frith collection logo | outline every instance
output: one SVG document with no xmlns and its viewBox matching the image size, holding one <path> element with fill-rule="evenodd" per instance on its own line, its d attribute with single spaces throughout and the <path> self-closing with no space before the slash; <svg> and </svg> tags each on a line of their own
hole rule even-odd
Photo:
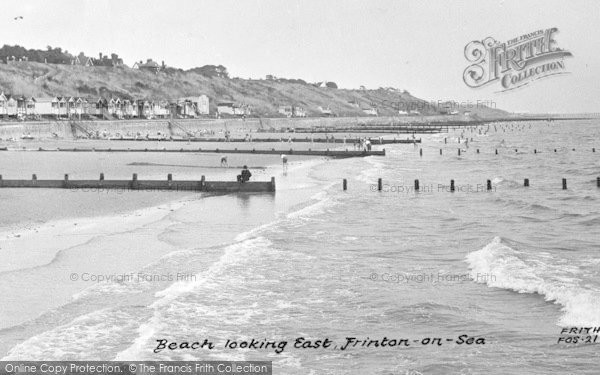
<svg viewBox="0 0 600 375">
<path fill-rule="evenodd" d="M 466 59 L 473 64 L 466 68 L 463 74 L 463 80 L 469 87 L 476 88 L 498 81 L 501 86 L 501 91 L 506 91 L 521 87 L 541 78 L 568 73 L 565 69 L 564 58 L 573 56 L 569 51 L 558 48 L 554 36 L 558 31 L 557 27 L 544 30 L 539 30 L 526 34 L 503 43 L 497 41 L 491 37 L 486 38 L 481 41 L 473 41 L 466 45 L 464 52 Z"/>
</svg>

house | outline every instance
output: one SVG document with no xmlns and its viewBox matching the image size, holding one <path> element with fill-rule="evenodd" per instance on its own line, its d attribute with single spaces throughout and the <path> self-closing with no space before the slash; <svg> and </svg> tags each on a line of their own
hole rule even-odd
<svg viewBox="0 0 600 375">
<path fill-rule="evenodd" d="M 307 115 L 305 110 L 303 107 L 295 106 L 293 108 L 293 117 L 306 117 Z"/>
<path fill-rule="evenodd" d="M 279 113 L 287 117 L 292 117 L 293 115 L 293 106 L 287 105 L 281 105 L 283 106 L 279 106 L 278 113 Z"/>
<path fill-rule="evenodd" d="M 234 115 L 234 103 L 232 102 L 220 102 L 218 103 L 217 104 L 217 111 L 219 115 L 226 114 L 230 115 Z"/>
<path fill-rule="evenodd" d="M 150 71 L 154 73 L 157 73 L 165 67 L 164 63 L 163 61 L 162 66 L 155 62 L 151 59 L 147 59 L 146 63 L 141 62 L 143 61 L 137 62 L 135 63 L 132 68 L 135 69 Z"/>
<path fill-rule="evenodd" d="M 244 104 L 235 104 L 232 102 L 218 102 L 217 105 L 217 111 L 219 115 L 228 114 L 226 115 L 241 116 L 245 116 L 250 115 L 252 111 L 251 106 Z"/>
<path fill-rule="evenodd" d="M 194 96 L 179 98 L 177 101 L 177 113 L 184 117 L 196 117 L 196 115 L 207 115 L 210 113 L 209 106 L 209 98 L 205 94 L 198 96 Z"/>
<path fill-rule="evenodd" d="M 241 105 L 234 104 L 233 109 L 233 111 L 234 115 L 241 116 L 246 116 L 251 114 L 251 106 L 246 104 L 239 104 Z"/>
<path fill-rule="evenodd" d="M 82 52 L 81 54 L 71 59 L 71 65 L 74 65 L 88 67 L 94 66 L 94 59 L 90 57 L 86 57 Z"/>
<path fill-rule="evenodd" d="M 123 59 L 119 58 L 117 54 L 112 53 L 110 59 L 108 56 L 104 55 L 101 53 L 99 53 L 99 58 L 94 60 L 93 63 L 94 66 L 102 66 L 111 67 L 122 66 L 123 64 Z"/>
<path fill-rule="evenodd" d="M 322 116 L 327 116 L 325 117 L 333 116 L 333 114 L 332 110 L 328 107 L 324 108 L 320 106 L 318 108 L 321 113 Z"/>
<path fill-rule="evenodd" d="M 306 117 L 306 113 L 303 107 L 287 105 L 281 105 L 280 107 L 279 105 L 278 113 L 279 113 L 287 117 Z"/>
<path fill-rule="evenodd" d="M 377 108 L 373 107 L 368 107 L 370 108 L 364 108 L 362 109 L 363 113 L 364 113 L 371 116 L 377 116 L 378 114 Z"/>
</svg>

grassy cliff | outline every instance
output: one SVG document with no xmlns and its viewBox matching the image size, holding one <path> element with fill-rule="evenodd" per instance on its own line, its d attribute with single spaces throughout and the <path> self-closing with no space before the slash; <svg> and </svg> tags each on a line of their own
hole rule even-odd
<svg viewBox="0 0 600 375">
<path fill-rule="evenodd" d="M 310 84 L 280 80 L 249 80 L 234 78 L 210 77 L 193 70 L 185 71 L 170 68 L 157 74 L 123 67 L 88 67 L 28 62 L 16 62 L 8 64 L 0 64 L 0 90 L 8 94 L 31 96 L 59 96 L 110 97 L 114 96 L 137 99 L 175 99 L 179 97 L 206 94 L 211 100 L 211 114 L 215 111 L 216 101 L 228 101 L 252 105 L 254 115 L 268 117 L 281 116 L 277 113 L 279 105 L 294 105 L 304 107 L 310 117 L 320 115 L 319 107 L 328 107 L 338 116 L 366 116 L 361 109 L 376 106 L 380 116 L 393 116 L 398 114 L 398 109 L 417 109 L 422 114 L 438 114 L 442 108 L 430 105 L 406 92 L 392 89 L 364 90 L 352 90 L 316 87 Z M 487 118 L 504 117 L 506 112 L 494 109 L 481 108 L 469 110 L 475 115 Z"/>
</svg>

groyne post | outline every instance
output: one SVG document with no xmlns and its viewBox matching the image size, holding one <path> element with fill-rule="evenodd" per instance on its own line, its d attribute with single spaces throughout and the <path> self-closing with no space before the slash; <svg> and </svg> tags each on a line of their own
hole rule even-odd
<svg viewBox="0 0 600 375">
<path fill-rule="evenodd" d="M 100 173 L 100 175 L 99 180 L 102 181 L 104 180 L 104 173 Z"/>
<path fill-rule="evenodd" d="M 453 192 L 455 191 L 455 183 L 453 179 L 450 182 L 450 191 Z"/>
<path fill-rule="evenodd" d="M 486 184 L 487 190 L 492 190 L 492 185 L 491 180 L 488 179 Z"/>
<path fill-rule="evenodd" d="M 170 172 L 167 176 L 167 181 L 171 182 L 172 180 L 172 175 Z"/>
<path fill-rule="evenodd" d="M 461 151 L 462 150 L 458 149 L 458 156 L 461 156 Z"/>
<path fill-rule="evenodd" d="M 37 180 L 37 178 L 36 174 L 33 174 L 32 176 L 32 180 L 35 181 Z"/>
<path fill-rule="evenodd" d="M 600 177 L 597 177 L 597 187 L 599 187 L 600 189 Z M 1 180 L 1 174 L 0 176 L 0 182 Z"/>
<path fill-rule="evenodd" d="M 529 187 L 529 179 L 525 178 L 524 181 L 524 185 L 525 187 Z"/>
<path fill-rule="evenodd" d="M 562 180 L 562 189 L 565 190 L 567 189 L 567 180 L 568 179 L 564 178 Z"/>
<path fill-rule="evenodd" d="M 420 180 L 416 179 L 414 181 L 414 187 L 415 191 L 419 191 L 419 181 Z"/>
<path fill-rule="evenodd" d="M 347 189 L 347 179 L 343 179 L 343 190 L 346 191 Z"/>
<path fill-rule="evenodd" d="M 498 154 L 498 150 L 496 148 L 495 153 L 497 156 Z"/>
<path fill-rule="evenodd" d="M 421 148 L 419 151 L 420 156 L 422 157 L 423 155 L 423 151 Z"/>
<path fill-rule="evenodd" d="M 271 178 L 270 189 L 270 191 L 274 192 L 276 188 L 276 185 L 275 178 L 273 175 Z"/>
<path fill-rule="evenodd" d="M 382 178 L 379 178 L 378 181 L 378 191 L 382 191 Z"/>
<path fill-rule="evenodd" d="M 201 176 L 200 185 L 200 189 L 203 190 L 205 189 L 205 176 L 203 175 Z"/>
<path fill-rule="evenodd" d="M 442 149 L 439 150 L 440 155 L 442 155 Z"/>
<path fill-rule="evenodd" d="M 134 189 L 138 187 L 138 177 L 137 173 L 134 173 L 132 177 L 132 188 L 134 188 Z"/>
</svg>

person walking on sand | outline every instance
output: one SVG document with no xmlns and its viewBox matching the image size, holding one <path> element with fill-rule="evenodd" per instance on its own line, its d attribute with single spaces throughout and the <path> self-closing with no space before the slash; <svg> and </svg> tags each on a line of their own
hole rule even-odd
<svg viewBox="0 0 600 375">
<path fill-rule="evenodd" d="M 288 160 L 286 155 L 284 154 L 281 155 L 283 170 L 285 172 L 287 172 L 288 168 Z"/>
<path fill-rule="evenodd" d="M 227 156 L 223 156 L 222 158 L 221 156 L 221 167 L 228 167 L 228 160 Z"/>
</svg>

